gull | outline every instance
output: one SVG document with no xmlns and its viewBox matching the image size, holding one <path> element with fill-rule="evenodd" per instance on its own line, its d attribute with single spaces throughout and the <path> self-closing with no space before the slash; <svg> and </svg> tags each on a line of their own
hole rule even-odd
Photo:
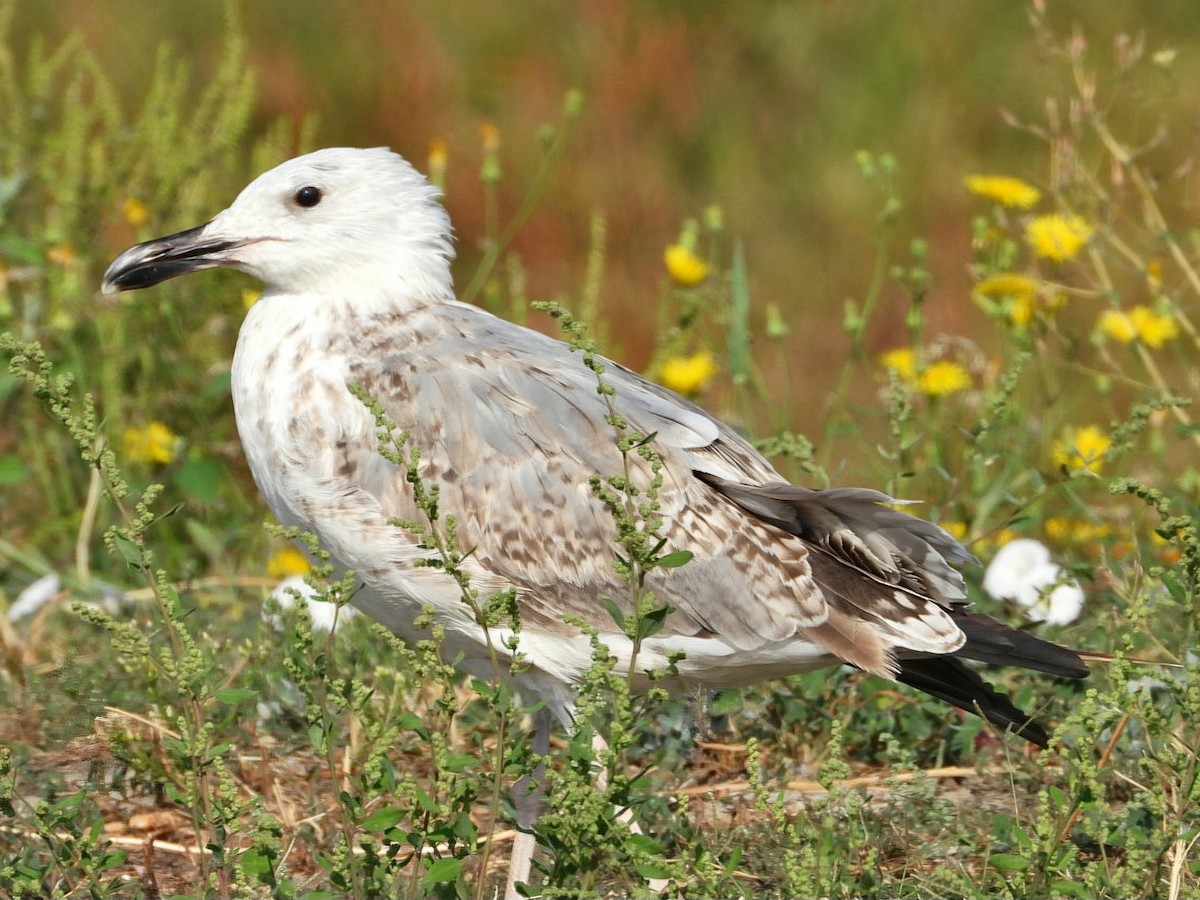
<svg viewBox="0 0 1200 900">
<path fill-rule="evenodd" d="M 567 344 L 457 300 L 451 278 L 452 228 L 436 187 L 390 149 L 331 148 L 295 158 L 259 176 L 207 224 L 135 246 L 115 258 L 102 280 L 105 293 L 150 287 L 178 275 L 216 267 L 241 269 L 266 285 L 240 329 L 232 365 L 232 393 L 238 431 L 255 483 L 279 522 L 314 534 L 333 559 L 363 582 L 352 603 L 406 640 L 428 636 L 415 625 L 427 608 L 445 629 L 444 655 L 474 677 L 492 677 L 487 634 L 444 569 L 424 564 L 433 551 L 395 522 L 419 519 L 406 470 L 381 456 L 375 416 L 350 388 L 372 398 L 419 450 L 419 479 L 439 488 L 441 514 L 455 517 L 463 571 L 481 595 L 515 588 L 525 669 L 514 677 L 518 689 L 546 704 L 534 741 L 543 743 L 550 716 L 569 727 L 575 688 L 593 661 L 590 639 L 572 620 L 592 628 L 624 671 L 636 650 L 605 607 L 612 600 L 631 614 L 630 587 L 613 565 L 618 526 L 589 484 L 593 476 L 622 472 L 623 463 L 597 379 Z M 636 671 L 671 670 L 666 686 L 682 691 L 725 689 L 844 663 L 924 691 L 1044 747 L 1048 733 L 963 661 L 1019 666 L 1056 676 L 1082 678 L 1089 672 L 1080 655 L 969 609 L 960 565 L 978 561 L 944 529 L 901 511 L 885 493 L 859 488 L 810 489 L 790 484 L 737 432 L 692 403 L 614 362 L 601 360 L 616 408 L 632 430 L 651 438 L 662 465 L 659 497 L 663 551 L 694 554 L 682 567 L 651 569 L 645 584 L 670 610 L 661 629 L 637 648 Z M 508 892 L 528 878 L 533 837 L 527 832 L 510 865 Z M 503 654 L 511 634 L 492 628 L 491 644 Z M 635 480 L 650 478 L 644 462 L 631 456 Z"/>
</svg>

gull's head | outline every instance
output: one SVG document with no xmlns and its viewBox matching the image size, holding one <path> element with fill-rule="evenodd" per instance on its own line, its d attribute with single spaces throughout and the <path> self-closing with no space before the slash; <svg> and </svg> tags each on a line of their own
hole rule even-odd
<svg viewBox="0 0 1200 900">
<path fill-rule="evenodd" d="M 236 268 L 261 279 L 271 291 L 292 294 L 317 293 L 325 286 L 343 286 L 364 281 L 433 297 L 450 296 L 451 225 L 435 188 L 404 159 L 386 148 L 365 149 L 330 148 L 293 159 L 259 176 L 241 192 L 232 205 L 204 225 L 134 246 L 116 258 L 105 273 L 101 289 L 106 293 L 143 288 L 189 272 L 218 267 Z"/>
</svg>

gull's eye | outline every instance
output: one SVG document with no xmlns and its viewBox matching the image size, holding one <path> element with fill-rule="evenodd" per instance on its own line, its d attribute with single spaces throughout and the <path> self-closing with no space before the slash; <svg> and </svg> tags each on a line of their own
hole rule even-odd
<svg viewBox="0 0 1200 900">
<path fill-rule="evenodd" d="M 312 185 L 303 187 L 297 191 L 294 197 L 295 202 L 300 206 L 306 208 L 311 208 L 316 206 L 320 201 L 322 197 L 322 191 L 318 188 Z"/>
</svg>

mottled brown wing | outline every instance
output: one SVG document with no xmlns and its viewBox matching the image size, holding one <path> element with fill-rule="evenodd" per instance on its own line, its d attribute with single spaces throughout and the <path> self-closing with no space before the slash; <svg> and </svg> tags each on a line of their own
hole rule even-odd
<svg viewBox="0 0 1200 900">
<path fill-rule="evenodd" d="M 563 616 L 570 613 L 607 631 L 612 625 L 601 598 L 625 601 L 630 591 L 614 570 L 616 525 L 594 492 L 591 479 L 622 473 L 623 463 L 594 374 L 562 343 L 499 320 L 470 307 L 452 306 L 437 310 L 437 324 L 426 323 L 402 356 L 362 359 L 351 374 L 420 447 L 422 476 L 440 486 L 442 512 L 456 516 L 461 547 L 472 550 L 475 563 L 520 590 L 524 622 L 545 629 L 564 629 Z M 686 548 L 696 555 L 687 566 L 655 573 L 650 586 L 678 611 L 667 618 L 667 633 L 715 633 L 738 648 L 784 640 L 827 619 L 826 602 L 814 583 L 804 542 L 734 508 L 692 473 L 696 469 L 756 480 L 780 478 L 745 441 L 695 406 L 611 363 L 603 379 L 615 388 L 615 405 L 634 430 L 655 436 L 653 445 L 664 464 L 659 500 L 667 551 Z M 412 516 L 409 490 L 400 473 L 365 446 L 353 463 L 362 486 L 378 498 L 388 515 Z M 634 483 L 650 483 L 645 461 L 631 454 Z"/>
<path fill-rule="evenodd" d="M 869 671 L 895 674 L 894 647 L 941 654 L 957 649 L 964 639 L 945 611 L 949 601 L 963 597 L 961 578 L 945 561 L 970 558 L 941 529 L 883 506 L 884 495 L 860 491 L 808 491 L 790 486 L 736 433 L 689 402 L 612 363 L 603 380 L 615 390 L 614 405 L 634 431 L 652 435 L 663 466 L 659 502 L 667 551 L 686 548 L 696 556 L 683 568 L 655 571 L 648 584 L 677 610 L 667 621 L 667 634 L 714 634 L 740 650 L 804 636 Z M 353 375 L 422 449 L 422 475 L 441 486 L 442 509 L 456 516 L 461 544 L 488 573 L 520 589 L 524 620 L 546 629 L 561 629 L 564 613 L 609 629 L 602 597 L 623 601 L 630 593 L 611 565 L 617 549 L 614 517 L 595 496 L 592 479 L 622 473 L 624 464 L 594 375 L 566 345 L 465 306 L 441 307 L 402 356 L 364 360 Z M 360 478 L 390 514 L 405 515 L 408 488 L 395 471 L 367 458 L 357 461 Z M 649 484 L 647 464 L 633 453 L 627 458 L 635 484 Z"/>
</svg>

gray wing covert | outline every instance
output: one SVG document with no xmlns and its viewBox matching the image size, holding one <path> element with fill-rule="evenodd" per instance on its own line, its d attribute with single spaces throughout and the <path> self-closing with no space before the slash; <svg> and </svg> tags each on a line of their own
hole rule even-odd
<svg viewBox="0 0 1200 900">
<path fill-rule="evenodd" d="M 422 476 L 440 485 L 442 513 L 456 516 L 462 549 L 473 549 L 476 565 L 521 590 L 523 619 L 545 629 L 564 629 L 562 615 L 569 612 L 606 630 L 612 625 L 600 600 L 607 595 L 621 603 L 630 591 L 613 570 L 616 530 L 611 515 L 595 497 L 590 479 L 621 472 L 622 462 L 595 377 L 564 344 L 473 310 L 454 317 L 439 339 L 427 335 L 404 356 L 366 362 L 355 376 L 422 451 Z M 667 618 L 666 633 L 715 633 L 740 648 L 793 637 L 798 629 L 825 621 L 825 603 L 814 583 L 804 542 L 738 509 L 692 473 L 697 470 L 744 481 L 780 480 L 778 475 L 744 440 L 700 409 L 622 367 L 606 362 L 605 382 L 615 387 L 615 407 L 636 431 L 655 434 L 654 447 L 664 462 L 664 482 L 659 497 L 668 550 L 687 549 L 696 555 L 685 567 L 654 572 L 651 589 L 678 610 Z M 401 474 L 379 459 L 359 462 L 359 469 L 389 515 L 411 516 L 408 489 Z M 647 465 L 633 456 L 638 484 L 649 482 Z"/>
</svg>

